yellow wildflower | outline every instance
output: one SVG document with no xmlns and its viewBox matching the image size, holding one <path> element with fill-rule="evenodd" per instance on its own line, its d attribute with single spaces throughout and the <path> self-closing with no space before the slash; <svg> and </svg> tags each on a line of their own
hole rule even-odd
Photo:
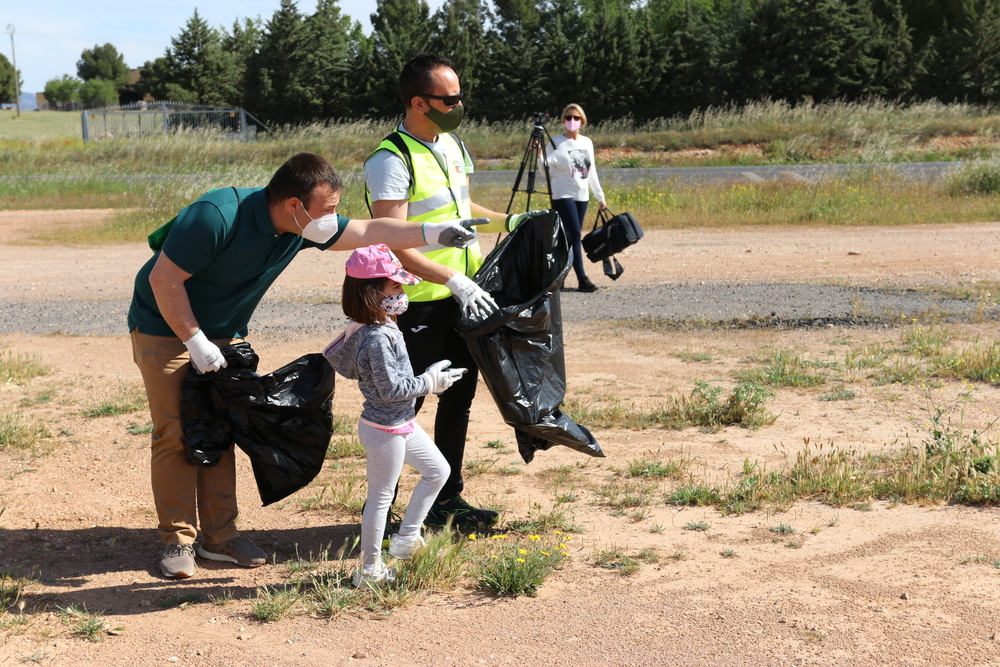
<svg viewBox="0 0 1000 667">
<path fill-rule="evenodd" d="M 521 558 L 519 558 L 515 560 L 518 561 L 516 562 L 522 563 L 526 562 L 525 559 Z"/>
<path fill-rule="evenodd" d="M 541 539 L 540 536 L 536 535 L 531 535 L 530 537 L 529 535 L 529 540 L 539 540 Z"/>
<path fill-rule="evenodd" d="M 540 551 L 541 554 L 545 556 L 550 556 L 550 553 L 545 551 Z"/>
<path fill-rule="evenodd" d="M 470 540 L 472 540 L 474 541 L 478 539 L 476 535 L 476 534 L 473 533 L 468 536 L 469 541 Z"/>
<path fill-rule="evenodd" d="M 522 554 L 526 554 L 528 553 L 527 550 L 522 548 L 518 550 L 518 553 Z"/>
</svg>

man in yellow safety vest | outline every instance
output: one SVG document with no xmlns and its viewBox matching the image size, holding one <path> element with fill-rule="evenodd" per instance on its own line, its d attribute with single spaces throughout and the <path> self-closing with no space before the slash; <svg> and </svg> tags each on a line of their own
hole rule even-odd
<svg viewBox="0 0 1000 667">
<path fill-rule="evenodd" d="M 479 206 L 470 200 L 468 176 L 474 167 L 462 141 L 453 133 L 465 116 L 459 79 L 448 59 L 429 53 L 419 53 L 405 64 L 399 78 L 399 91 L 405 107 L 405 118 L 365 162 L 366 197 L 373 217 L 429 222 L 476 217 L 488 219 L 477 230 L 483 232 L 511 231 L 531 214 L 506 215 Z M 461 497 L 464 486 L 462 467 L 471 406 L 476 390 L 478 371 L 466 344 L 454 326 L 463 311 L 482 318 L 496 308 L 492 299 L 471 280 L 484 260 L 477 241 L 463 248 L 448 248 L 435 244 L 416 249 L 438 264 L 408 268 L 427 280 L 417 285 L 405 287 L 410 307 L 398 318 L 415 375 L 423 373 L 428 366 L 442 359 L 449 359 L 454 367 L 469 368 L 469 372 L 439 396 L 433 439 L 451 466 L 451 474 L 426 520 L 427 525 L 443 525 L 450 516 L 459 528 L 488 527 L 498 520 L 497 512 L 473 507 Z M 418 411 L 423 399 L 417 400 Z"/>
</svg>

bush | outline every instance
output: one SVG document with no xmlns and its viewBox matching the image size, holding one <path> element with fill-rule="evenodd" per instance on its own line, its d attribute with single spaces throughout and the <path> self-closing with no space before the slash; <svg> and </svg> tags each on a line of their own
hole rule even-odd
<svg viewBox="0 0 1000 667">
<path fill-rule="evenodd" d="M 947 189 L 950 195 L 956 197 L 960 196 L 993 195 L 1000 194 L 1000 160 L 990 160 L 981 162 L 973 162 L 960 172 L 955 175 L 949 180 Z"/>
</svg>

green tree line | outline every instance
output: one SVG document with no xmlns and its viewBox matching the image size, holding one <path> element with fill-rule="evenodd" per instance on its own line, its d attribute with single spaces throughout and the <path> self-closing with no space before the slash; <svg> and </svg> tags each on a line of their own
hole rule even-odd
<svg viewBox="0 0 1000 667">
<path fill-rule="evenodd" d="M 698 109 L 769 99 L 793 102 L 883 98 L 907 102 L 930 100 L 992 104 L 1000 101 L 1000 0 L 551 0 L 447 0 L 433 14 L 424 0 L 377 0 L 370 35 L 341 12 L 336 0 L 319 0 L 314 13 L 304 13 L 293 0 L 284 0 L 270 18 L 243 18 L 229 27 L 213 28 L 196 11 L 160 58 L 144 64 L 140 89 L 159 99 L 244 107 L 270 124 L 288 124 L 330 119 L 388 118 L 402 113 L 394 82 L 403 63 L 417 51 L 430 50 L 452 58 L 461 77 L 469 116 L 492 121 L 524 117 L 535 111 L 554 113 L 573 100 L 583 105 L 592 121 L 628 116 L 640 120 L 686 114 Z"/>
</svg>

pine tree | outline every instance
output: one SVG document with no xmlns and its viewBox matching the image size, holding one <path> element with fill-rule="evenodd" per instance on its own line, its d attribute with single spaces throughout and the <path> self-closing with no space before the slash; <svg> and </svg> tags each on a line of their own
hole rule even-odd
<svg viewBox="0 0 1000 667">
<path fill-rule="evenodd" d="M 568 103 L 583 103 L 579 100 L 585 78 L 583 70 L 585 50 L 580 43 L 571 41 L 564 29 L 564 22 L 573 25 L 575 16 L 561 12 L 543 22 L 544 26 L 538 45 L 538 63 L 534 73 L 538 98 L 534 101 L 536 111 L 546 110 L 555 118 Z"/>
<path fill-rule="evenodd" d="M 247 18 L 241 22 L 237 19 L 233 24 L 231 31 L 223 31 L 221 37 L 222 51 L 231 55 L 231 64 L 227 76 L 225 86 L 227 97 L 227 104 L 233 106 L 245 106 L 244 94 L 245 88 L 245 77 L 247 65 L 250 59 L 258 51 L 263 35 L 263 29 L 259 18 Z"/>
<path fill-rule="evenodd" d="M 349 81 L 348 56 L 349 49 L 348 37 L 353 25 L 350 18 L 342 14 L 335 0 L 320 0 L 315 13 L 307 19 L 309 40 L 308 46 L 306 83 L 318 101 L 318 117 L 328 119 L 350 118 L 356 113 L 351 107 L 351 86 Z"/>
<path fill-rule="evenodd" d="M 171 83 L 192 94 L 200 104 L 222 106 L 236 95 L 230 75 L 234 66 L 232 54 L 222 49 L 222 37 L 219 31 L 211 27 L 198 13 L 197 8 L 179 35 L 173 38 L 165 56 L 172 75 Z"/>
<path fill-rule="evenodd" d="M 15 86 L 15 72 L 13 66 L 6 56 L 0 53 L 0 103 L 12 103 L 15 101 L 16 91 L 21 82 L 20 70 L 16 74 L 18 77 L 18 86 Z"/>
<path fill-rule="evenodd" d="M 604 118 L 630 116 L 636 106 L 645 101 L 647 92 L 659 78 L 653 59 L 653 45 L 649 42 L 650 32 L 642 29 L 640 19 L 630 10 L 626 0 L 600 0 L 597 10 L 591 17 L 583 44 L 582 70 L 585 78 L 580 91 L 580 103 L 586 107 L 590 123 Z"/>
<path fill-rule="evenodd" d="M 968 97 L 969 101 L 984 104 L 1000 102 L 1000 8 L 995 0 L 977 0 L 975 8 L 975 19 L 970 29 L 970 47 L 964 59 L 969 68 L 969 88 Z"/>
<path fill-rule="evenodd" d="M 107 43 L 102 46 L 95 45 L 92 49 L 84 49 L 77 64 L 77 71 L 79 78 L 85 82 L 94 79 L 99 79 L 111 82 L 116 89 L 121 89 L 128 83 L 129 69 L 122 56 L 112 44 Z"/>
<path fill-rule="evenodd" d="M 915 81 L 925 72 L 922 54 L 914 50 L 912 36 L 913 31 L 908 24 L 901 0 L 882 0 L 873 7 L 876 20 L 871 47 L 871 54 L 875 61 L 876 65 L 871 77 L 866 83 L 864 95 L 898 100 L 908 99 L 913 92 Z"/>
<path fill-rule="evenodd" d="M 481 0 L 447 0 L 435 14 L 431 23 L 433 27 L 430 43 L 430 50 L 451 60 L 455 70 L 459 76 L 462 89 L 465 94 L 464 103 L 473 114 L 477 113 L 475 96 L 479 83 L 480 72 L 485 50 L 484 35 L 484 25 L 486 21 L 486 10 Z"/>
<path fill-rule="evenodd" d="M 319 118 L 322 114 L 322 103 L 315 90 L 309 86 L 309 46 L 311 42 L 311 28 L 292 0 L 282 0 L 280 7 L 267 22 L 259 50 L 249 60 L 245 77 L 247 108 L 254 114 L 266 122 L 278 125 L 305 122 Z"/>
<path fill-rule="evenodd" d="M 837 0 L 816 0 L 806 3 L 789 0 L 764 0 L 745 25 L 741 41 L 742 57 L 736 78 L 741 81 L 742 98 L 746 100 L 776 98 L 796 102 L 806 99 L 816 101 L 858 97 L 877 66 L 870 52 L 872 41 L 872 26 L 864 24 L 864 15 L 857 2 L 848 3 Z"/>
<path fill-rule="evenodd" d="M 541 49 L 533 36 L 530 12 L 525 24 L 516 23 L 516 18 L 508 18 L 495 25 L 486 35 L 487 49 L 481 69 L 480 80 L 476 97 L 477 113 L 491 121 L 506 119 L 526 119 L 532 113 L 545 110 L 547 91 L 539 75 L 543 65 Z"/>
<path fill-rule="evenodd" d="M 723 101 L 725 81 L 720 76 L 721 47 L 710 18 L 706 12 L 694 8 L 689 1 L 685 14 L 669 39 L 666 52 L 666 71 L 662 88 L 664 107 L 659 115 L 687 114 L 696 109 L 719 105 Z"/>
<path fill-rule="evenodd" d="M 398 76 L 404 65 L 415 54 L 429 49 L 431 45 L 431 30 L 428 4 L 423 0 L 377 0 L 376 12 L 370 16 L 373 27 L 371 65 L 365 75 L 369 77 L 368 106 L 375 117 L 390 118 L 400 115 L 401 107 L 398 91 Z"/>
</svg>

